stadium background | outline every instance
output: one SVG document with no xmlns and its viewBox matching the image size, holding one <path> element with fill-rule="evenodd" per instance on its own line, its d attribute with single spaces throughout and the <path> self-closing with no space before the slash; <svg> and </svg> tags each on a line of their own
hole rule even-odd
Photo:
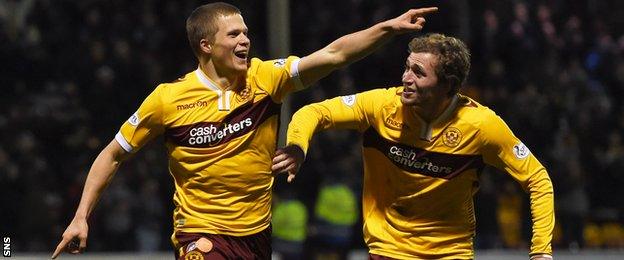
<svg viewBox="0 0 624 260">
<path fill-rule="evenodd" d="M 624 250 L 624 171 L 624 98 L 624 2 L 615 0 L 583 1 L 546 0 L 542 1 L 420 1 L 316 0 L 290 2 L 291 54 L 303 56 L 327 44 L 335 38 L 400 14 L 409 7 L 440 6 L 440 12 L 427 18 L 425 32 L 439 32 L 462 38 L 472 50 L 472 72 L 463 91 L 496 111 L 548 169 L 555 187 L 558 224 L 554 244 L 555 250 L 574 253 L 580 250 Z M 0 0 L 0 87 L 0 167 L 1 235 L 11 237 L 13 255 L 52 251 L 76 208 L 90 163 L 157 83 L 171 81 L 197 66 L 186 39 L 184 22 L 189 13 L 204 1 L 98 1 Z M 120 169 L 90 220 L 89 252 L 154 252 L 170 250 L 172 180 L 168 173 L 162 140 L 155 140 Z M 361 165 L 358 134 L 346 130 L 317 134 L 306 162 L 294 184 L 286 184 L 283 177 L 276 180 L 275 191 L 278 196 L 290 196 L 303 202 L 308 210 L 310 230 L 314 230 L 316 198 L 320 187 L 327 183 L 345 183 L 357 196 L 361 191 Z M 477 234 L 475 246 L 479 250 L 526 250 L 530 232 L 527 198 L 518 185 L 504 173 L 488 168 L 481 176 L 481 189 L 476 198 Z M 399 36 L 364 60 L 336 72 L 309 89 L 291 96 L 292 109 L 329 97 L 400 84 L 407 44 L 412 35 Z M 264 1 L 229 1 L 241 9 L 250 30 L 253 57 L 279 58 L 269 53 L 268 40 L 272 30 L 266 23 L 271 12 Z M 364 249 L 359 221 L 351 226 L 352 234 L 348 250 Z M 306 249 L 315 248 L 316 240 L 311 238 L 305 244 Z"/>
</svg>

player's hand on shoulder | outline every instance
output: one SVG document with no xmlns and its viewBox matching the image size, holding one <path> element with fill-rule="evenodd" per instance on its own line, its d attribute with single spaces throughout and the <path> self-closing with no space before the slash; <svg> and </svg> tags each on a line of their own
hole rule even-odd
<svg viewBox="0 0 624 260">
<path fill-rule="evenodd" d="M 386 21 L 387 24 L 391 29 L 394 33 L 400 34 L 409 32 L 414 31 L 421 31 L 425 23 L 425 16 L 432 13 L 437 12 L 438 8 L 436 7 L 426 7 L 428 8 L 411 9 L 399 16 L 393 19 Z"/>
<path fill-rule="evenodd" d="M 88 233 L 88 225 L 86 219 L 80 218 L 74 218 L 65 231 L 62 236 L 62 240 L 57 246 L 51 258 L 54 259 L 64 251 L 74 254 L 82 253 L 85 250 Z"/>
<path fill-rule="evenodd" d="M 275 155 L 272 161 L 272 171 L 277 174 L 282 173 L 288 173 L 288 178 L 287 180 L 289 183 L 293 181 L 297 172 L 298 172 L 300 165 L 303 163 L 305 155 L 303 151 L 299 146 L 293 145 L 289 145 L 284 147 L 277 150 Z"/>
</svg>

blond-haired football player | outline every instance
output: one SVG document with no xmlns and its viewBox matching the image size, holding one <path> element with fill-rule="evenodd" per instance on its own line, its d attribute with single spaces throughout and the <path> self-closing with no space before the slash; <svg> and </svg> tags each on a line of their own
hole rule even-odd
<svg viewBox="0 0 624 260">
<path fill-rule="evenodd" d="M 178 257 L 182 259 L 267 259 L 271 258 L 270 231 L 272 174 L 271 161 L 276 149 L 280 105 L 285 96 L 312 84 L 332 71 L 366 56 L 394 35 L 422 29 L 425 21 L 423 16 L 438 9 L 434 8 L 413 9 L 393 19 L 379 23 L 367 29 L 341 37 L 322 49 L 302 58 L 292 56 L 281 59 L 265 61 L 255 58 L 249 59 L 251 45 L 246 25 L 240 11 L 232 5 L 219 2 L 200 6 L 191 13 L 187 20 L 186 27 L 189 42 L 199 62 L 197 69 L 188 73 L 176 81 L 158 85 L 137 110 L 121 127 L 115 137 L 95 160 L 89 172 L 78 209 L 52 256 L 54 258 L 63 251 L 78 253 L 85 250 L 88 232 L 87 220 L 100 196 L 121 163 L 155 137 L 164 135 L 169 156 L 169 169 L 175 185 L 172 240 Z"/>
<path fill-rule="evenodd" d="M 310 140 L 316 131 L 335 128 L 358 129 L 363 135 L 364 184 L 363 193 L 364 237 L 369 249 L 370 259 L 474 259 L 473 242 L 475 227 L 473 196 L 478 190 L 478 174 L 486 163 L 506 172 L 519 183 L 530 195 L 533 230 L 532 245 L 530 249 L 530 259 L 552 259 L 551 245 L 554 223 L 553 187 L 546 170 L 528 149 L 493 111 L 458 92 L 470 70 L 470 54 L 464 43 L 457 39 L 439 34 L 430 34 L 411 40 L 402 80 L 403 86 L 368 91 L 354 95 L 335 98 L 305 106 L 295 113 L 288 129 L 287 146 L 277 152 L 272 169 L 278 171 L 288 171 L 290 181 L 302 162 Z"/>
</svg>

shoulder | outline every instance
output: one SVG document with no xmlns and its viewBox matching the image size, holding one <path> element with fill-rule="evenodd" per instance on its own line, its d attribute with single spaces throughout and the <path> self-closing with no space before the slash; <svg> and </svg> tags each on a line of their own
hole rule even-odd
<svg viewBox="0 0 624 260">
<path fill-rule="evenodd" d="M 198 81 L 194 71 L 191 71 L 172 81 L 159 84 L 154 91 L 162 95 L 168 96 L 169 95 L 175 95 L 181 92 L 185 91 L 190 87 L 194 85 Z"/>
<path fill-rule="evenodd" d="M 262 72 L 274 70 L 286 70 L 291 71 L 291 65 L 301 59 L 296 56 L 288 56 L 287 58 L 283 58 L 268 60 L 263 60 L 256 57 L 252 58 L 249 62 L 248 69 L 248 76 L 252 76 Z"/>
<path fill-rule="evenodd" d="M 501 120 L 500 118 L 493 110 L 469 97 L 462 95 L 458 95 L 458 114 L 463 120 L 472 124 L 478 126 L 492 122 L 494 120 Z"/>
<path fill-rule="evenodd" d="M 479 136 L 485 140 L 498 140 L 507 136 L 509 128 L 502 118 L 496 114 L 493 110 L 468 97 L 460 95 L 458 111 L 458 115 L 461 121 L 475 128 L 479 132 Z"/>
<path fill-rule="evenodd" d="M 389 88 L 379 88 L 366 91 L 357 94 L 358 97 L 365 98 L 380 104 L 393 104 L 397 101 L 400 101 L 400 94 L 402 90 L 402 87 L 391 87 Z"/>
</svg>

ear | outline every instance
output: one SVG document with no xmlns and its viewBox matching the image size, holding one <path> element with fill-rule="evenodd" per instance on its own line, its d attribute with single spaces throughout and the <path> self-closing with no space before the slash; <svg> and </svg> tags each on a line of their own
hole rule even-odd
<svg viewBox="0 0 624 260">
<path fill-rule="evenodd" d="M 454 76 L 447 76 L 446 79 L 446 84 L 448 88 L 448 92 L 449 96 L 451 96 L 455 94 L 459 91 L 460 82 L 458 77 Z"/>
<path fill-rule="evenodd" d="M 211 54 L 212 48 L 212 44 L 206 39 L 201 39 L 199 45 L 202 52 L 207 54 Z"/>
</svg>

